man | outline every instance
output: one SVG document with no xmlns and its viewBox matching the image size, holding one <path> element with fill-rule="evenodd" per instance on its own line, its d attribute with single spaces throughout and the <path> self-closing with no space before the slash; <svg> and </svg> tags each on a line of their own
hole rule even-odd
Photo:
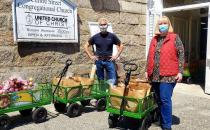
<svg viewBox="0 0 210 130">
<path fill-rule="evenodd" d="M 105 18 L 100 18 L 98 22 L 99 22 L 100 33 L 95 34 L 94 36 L 90 38 L 88 42 L 86 43 L 84 47 L 86 52 L 90 59 L 94 61 L 96 65 L 96 73 L 99 80 L 104 80 L 104 70 L 105 70 L 108 77 L 108 82 L 112 85 L 116 84 L 116 73 L 114 61 L 119 57 L 123 49 L 123 46 L 121 42 L 118 37 L 114 34 L 107 31 L 108 25 L 108 20 Z M 96 46 L 96 50 L 93 55 L 92 55 L 88 49 L 91 45 L 92 46 L 94 45 Z M 118 51 L 116 55 L 112 56 L 113 50 L 113 45 L 117 45 Z"/>
</svg>

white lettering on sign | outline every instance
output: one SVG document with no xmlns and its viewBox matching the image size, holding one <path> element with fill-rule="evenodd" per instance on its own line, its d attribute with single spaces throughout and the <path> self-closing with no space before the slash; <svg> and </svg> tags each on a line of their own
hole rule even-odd
<svg viewBox="0 0 210 130">
<path fill-rule="evenodd" d="M 78 42 L 77 16 L 77 10 L 75 5 L 67 0 L 14 0 L 13 3 L 13 15 L 14 23 L 15 31 L 14 29 L 15 39 L 18 41 L 24 41 L 57 42 Z"/>
</svg>

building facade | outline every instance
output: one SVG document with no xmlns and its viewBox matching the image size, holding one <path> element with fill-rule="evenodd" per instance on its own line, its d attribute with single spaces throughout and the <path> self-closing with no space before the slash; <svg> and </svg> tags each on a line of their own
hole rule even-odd
<svg viewBox="0 0 210 130">
<path fill-rule="evenodd" d="M 185 60 L 190 70 L 191 76 L 193 83 L 203 84 L 206 93 L 210 93 L 210 82 L 207 81 L 210 76 L 210 41 L 209 37 L 210 33 L 208 29 L 210 25 L 209 19 L 210 15 L 209 10 L 210 4 L 209 0 L 69 0 L 77 6 L 78 36 L 78 42 L 74 43 L 65 43 L 59 42 L 55 43 L 33 42 L 14 42 L 14 34 L 12 6 L 13 0 L 0 0 L 0 76 L 1 82 L 14 74 L 19 74 L 25 77 L 33 77 L 36 81 L 43 82 L 49 81 L 61 71 L 64 66 L 66 59 L 70 58 L 73 62 L 73 63 L 68 70 L 74 73 L 78 73 L 89 70 L 93 64 L 84 52 L 83 46 L 90 37 L 90 30 L 88 24 L 90 22 L 96 22 L 101 17 L 106 17 L 112 25 L 113 31 L 120 39 L 124 45 L 125 48 L 118 62 L 121 66 L 125 62 L 133 62 L 138 64 L 139 68 L 136 73 L 143 77 L 146 58 L 151 38 L 154 36 L 155 23 L 160 16 L 165 15 L 170 18 L 175 31 L 182 39 L 185 49 Z"/>
<path fill-rule="evenodd" d="M 90 70 L 93 63 L 91 62 L 85 53 L 83 47 L 84 43 L 89 39 L 90 35 L 90 31 L 88 26 L 88 22 L 95 22 L 101 17 L 106 17 L 112 25 L 113 31 L 118 36 L 125 46 L 125 50 L 124 50 L 119 63 L 127 61 L 132 61 L 136 63 L 140 66 L 139 72 L 141 71 L 145 63 L 146 30 L 146 16 L 147 0 L 70 0 L 77 5 L 78 32 L 79 42 L 77 43 L 46 43 L 38 42 L 40 43 L 32 42 L 14 42 L 13 34 L 12 4 L 13 0 L 0 0 L 0 10 L 0 77 L 1 81 L 5 80 L 14 74 L 19 74 L 26 78 L 29 77 L 33 77 L 36 81 L 43 82 L 49 81 L 55 76 L 63 69 L 66 59 L 70 58 L 73 62 L 73 63 L 68 70 L 74 73 L 77 73 L 84 70 Z"/>
</svg>

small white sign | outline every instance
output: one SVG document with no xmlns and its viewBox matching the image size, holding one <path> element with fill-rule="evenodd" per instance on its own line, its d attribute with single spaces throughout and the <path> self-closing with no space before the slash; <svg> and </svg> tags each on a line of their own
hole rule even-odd
<svg viewBox="0 0 210 130">
<path fill-rule="evenodd" d="M 29 41 L 42 42 L 78 42 L 78 38 L 77 17 L 77 9 L 75 5 L 67 0 L 13 0 L 13 13 L 14 35 L 14 39 L 18 42 L 25 42 Z"/>
<path fill-rule="evenodd" d="M 100 30 L 98 22 L 88 22 L 91 35 L 92 36 L 93 36 L 98 33 L 100 32 Z M 115 44 L 113 47 L 113 54 L 111 55 L 116 55 L 118 51 L 117 47 Z M 112 27 L 110 23 L 108 23 L 108 26 L 107 31 L 113 33 Z M 94 45 L 94 50 L 96 50 L 95 46 Z"/>
</svg>

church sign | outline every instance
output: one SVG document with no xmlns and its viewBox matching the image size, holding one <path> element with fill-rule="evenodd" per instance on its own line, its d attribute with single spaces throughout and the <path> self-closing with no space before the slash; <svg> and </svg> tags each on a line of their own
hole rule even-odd
<svg viewBox="0 0 210 130">
<path fill-rule="evenodd" d="M 69 1 L 67 0 L 14 0 L 13 3 L 13 20 L 14 34 L 14 38 L 16 42 L 50 42 L 48 43 L 60 42 L 69 43 L 74 42 L 78 42 L 78 37 L 77 14 L 77 9 L 75 5 Z"/>
</svg>

